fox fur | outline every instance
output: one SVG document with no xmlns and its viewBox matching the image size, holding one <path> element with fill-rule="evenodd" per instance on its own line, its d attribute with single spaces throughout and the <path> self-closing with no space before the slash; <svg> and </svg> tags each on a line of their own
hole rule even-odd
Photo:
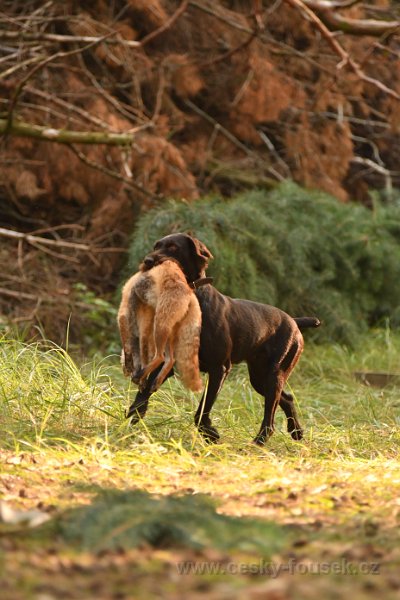
<svg viewBox="0 0 400 600">
<path fill-rule="evenodd" d="M 133 381 L 143 385 L 148 375 L 163 363 L 164 364 L 154 383 L 152 391 L 158 389 L 167 376 L 175 363 L 185 386 L 193 391 L 199 391 L 203 388 L 199 370 L 199 360 L 198 356 L 200 341 L 201 319 L 201 310 L 194 291 L 190 288 L 182 271 L 176 262 L 167 260 L 146 271 L 144 266 L 125 283 L 122 292 L 122 297 L 118 313 L 118 323 L 122 345 L 121 361 L 124 374 L 131 377 Z"/>
</svg>

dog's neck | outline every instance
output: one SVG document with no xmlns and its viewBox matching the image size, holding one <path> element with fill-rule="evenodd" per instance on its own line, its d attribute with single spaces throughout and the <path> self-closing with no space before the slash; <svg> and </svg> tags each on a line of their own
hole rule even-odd
<svg viewBox="0 0 400 600">
<path fill-rule="evenodd" d="M 212 284 L 213 282 L 213 278 L 211 277 L 201 277 L 189 283 L 188 283 L 191 288 L 195 290 L 200 287 L 207 284 Z"/>
</svg>

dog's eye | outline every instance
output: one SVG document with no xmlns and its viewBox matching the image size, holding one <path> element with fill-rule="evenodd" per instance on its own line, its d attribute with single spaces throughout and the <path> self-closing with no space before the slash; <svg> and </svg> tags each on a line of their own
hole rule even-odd
<svg viewBox="0 0 400 600">
<path fill-rule="evenodd" d="M 167 245 L 167 249 L 170 250 L 177 250 L 177 247 L 175 243 L 170 243 Z"/>
</svg>

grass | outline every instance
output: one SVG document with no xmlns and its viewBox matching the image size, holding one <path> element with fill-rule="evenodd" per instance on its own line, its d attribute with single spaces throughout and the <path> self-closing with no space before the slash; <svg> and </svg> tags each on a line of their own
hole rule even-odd
<svg viewBox="0 0 400 600">
<path fill-rule="evenodd" d="M 78 365 L 68 353 L 50 343 L 26 344 L 5 338 L 0 341 L 1 498 L 16 509 L 37 509 L 48 513 L 52 520 L 37 529 L 0 523 L 0 575 L 4 599 L 51 597 L 86 598 L 172 597 L 206 593 L 216 598 L 224 597 L 334 598 L 351 593 L 357 598 L 379 593 L 395 598 L 400 586 L 397 568 L 400 559 L 398 527 L 400 523 L 400 467 L 398 459 L 400 440 L 400 398 L 396 386 L 379 389 L 367 387 L 354 379 L 354 371 L 367 370 L 395 372 L 399 369 L 400 337 L 387 330 L 371 331 L 356 351 L 335 344 L 319 346 L 308 344 L 290 383 L 306 433 L 303 442 L 294 442 L 286 432 L 282 413 L 278 415 L 276 432 L 263 450 L 250 443 L 261 421 L 262 405 L 260 397 L 250 388 L 244 366 L 237 367 L 225 384 L 213 412 L 213 421 L 222 436 L 219 445 L 206 445 L 193 426 L 193 417 L 199 397 L 184 390 L 177 379 L 169 380 L 151 400 L 147 418 L 132 430 L 123 415 L 137 389 L 123 378 L 116 355 Z M 204 574 L 195 573 L 195 568 L 207 569 Z M 379 568 L 379 575 L 364 571 Z"/>
</svg>

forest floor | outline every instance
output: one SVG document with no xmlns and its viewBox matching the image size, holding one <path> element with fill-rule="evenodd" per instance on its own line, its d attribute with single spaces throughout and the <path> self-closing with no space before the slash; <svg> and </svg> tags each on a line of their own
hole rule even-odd
<svg viewBox="0 0 400 600">
<path fill-rule="evenodd" d="M 116 355 L 77 364 L 68 353 L 48 343 L 26 344 L 5 338 L 0 341 L 0 420 L 2 433 L 0 445 L 0 580 L 2 600 L 166 598 L 264 599 L 366 597 L 400 598 L 400 526 L 399 395 L 396 385 L 379 388 L 364 385 L 353 374 L 358 371 L 397 371 L 400 355 L 400 336 L 378 329 L 361 340 L 355 349 L 309 343 L 290 382 L 305 429 L 304 440 L 295 443 L 287 433 L 282 416 L 278 415 L 276 432 L 263 450 L 250 443 L 261 421 L 262 407 L 260 397 L 250 387 L 245 369 L 239 366 L 224 386 L 214 410 L 214 422 L 221 434 L 220 444 L 206 446 L 194 428 L 193 417 L 198 398 L 183 389 L 178 380 L 168 380 L 151 401 L 146 419 L 133 429 L 123 416 L 136 389 L 122 377 Z"/>
</svg>

